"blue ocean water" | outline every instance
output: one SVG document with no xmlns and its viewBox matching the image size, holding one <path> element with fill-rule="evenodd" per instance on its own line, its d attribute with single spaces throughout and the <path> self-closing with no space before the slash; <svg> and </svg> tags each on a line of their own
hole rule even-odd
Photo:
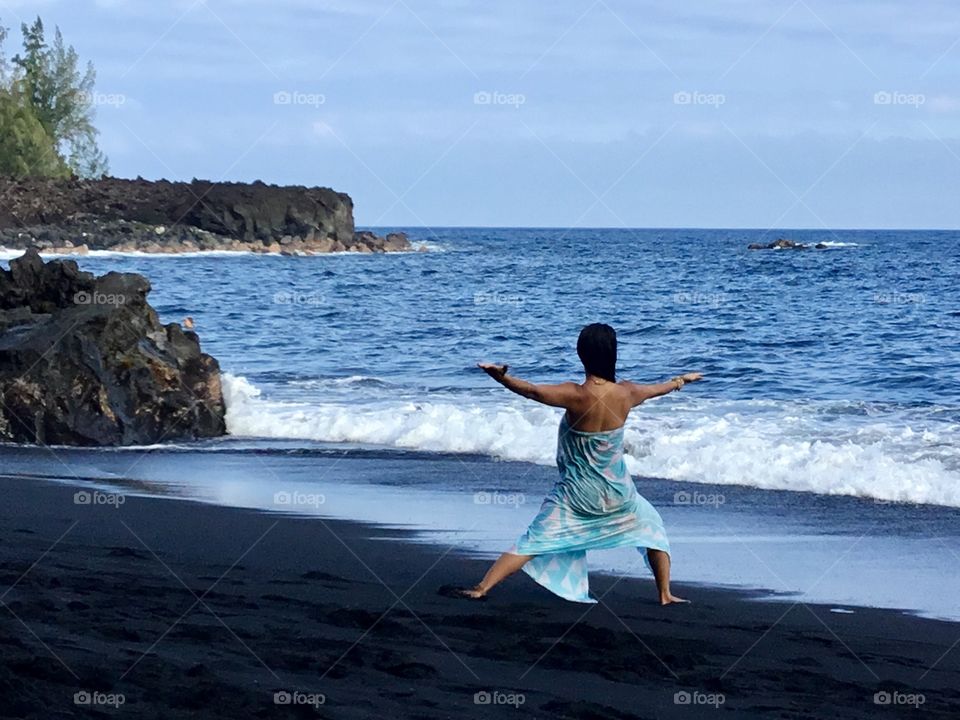
<svg viewBox="0 0 960 720">
<path fill-rule="evenodd" d="M 747 251 L 747 243 L 775 240 L 778 234 L 738 230 L 406 229 L 428 251 L 391 255 L 337 255 L 297 258 L 236 254 L 178 256 L 90 255 L 76 258 L 84 270 L 142 272 L 152 281 L 151 301 L 165 322 L 193 316 L 205 350 L 218 358 L 224 371 L 230 438 L 158 449 L 100 450 L 2 449 L 4 473 L 96 484 L 128 493 L 167 494 L 223 504 L 357 519 L 420 530 L 425 539 L 487 554 L 508 547 L 522 531 L 552 481 L 559 412 L 510 395 L 474 366 L 482 360 L 510 363 L 513 372 L 533 381 L 554 382 L 579 378 L 575 341 L 582 324 L 604 320 L 619 330 L 621 377 L 653 382 L 683 371 L 702 370 L 708 379 L 634 410 L 626 426 L 627 460 L 641 491 L 665 517 L 680 580 L 765 588 L 817 601 L 897 607 L 960 620 L 954 599 L 960 588 L 955 568 L 960 549 L 960 293 L 960 234 L 955 232 L 795 231 L 781 234 L 828 249 L 801 251 Z M 596 555 L 593 567 L 619 573 L 644 572 L 634 551 Z"/>
<path fill-rule="evenodd" d="M 793 231 L 781 234 L 803 242 L 828 244 L 827 250 L 747 251 L 747 243 L 776 239 L 777 233 L 741 230 L 406 229 L 415 243 L 425 242 L 430 251 L 391 255 L 335 255 L 304 258 L 232 255 L 80 257 L 84 269 L 141 271 L 153 281 L 152 301 L 166 322 L 193 316 L 205 350 L 218 357 L 226 374 L 230 430 L 235 436 L 287 443 L 338 442 L 480 455 L 551 464 L 558 413 L 508 394 L 474 367 L 481 360 L 509 363 L 513 372 L 533 381 L 553 382 L 579 378 L 576 335 L 586 322 L 605 321 L 619 330 L 621 377 L 653 382 L 683 371 L 702 370 L 707 380 L 633 411 L 627 433 L 630 468 L 640 476 L 859 496 L 960 507 L 960 235 L 952 231 Z"/>
</svg>

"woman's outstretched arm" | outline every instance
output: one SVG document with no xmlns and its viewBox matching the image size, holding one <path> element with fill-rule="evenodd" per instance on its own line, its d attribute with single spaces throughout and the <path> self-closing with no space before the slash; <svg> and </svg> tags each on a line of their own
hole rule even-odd
<svg viewBox="0 0 960 720">
<path fill-rule="evenodd" d="M 631 394 L 632 405 L 636 406 L 649 399 L 665 395 L 673 391 L 679 390 L 684 384 L 701 380 L 703 376 L 701 373 L 689 373 L 675 377 L 666 382 L 655 384 L 641 384 L 629 382 L 622 383 L 627 386 Z"/>
<path fill-rule="evenodd" d="M 507 374 L 508 366 L 488 363 L 478 363 L 478 366 L 494 379 L 509 390 L 522 396 L 550 406 L 568 408 L 575 404 L 579 387 L 576 383 L 570 382 L 553 385 L 534 384 Z"/>
</svg>

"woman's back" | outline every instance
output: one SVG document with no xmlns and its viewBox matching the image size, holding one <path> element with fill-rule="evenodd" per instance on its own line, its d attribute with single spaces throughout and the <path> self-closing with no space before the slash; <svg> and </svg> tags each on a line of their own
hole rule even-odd
<svg viewBox="0 0 960 720">
<path fill-rule="evenodd" d="M 569 427 L 580 432 L 599 432 L 616 429 L 624 425 L 632 405 L 631 392 L 622 384 L 591 377 L 579 386 L 578 399 L 574 406 L 567 409 L 566 417 Z"/>
</svg>

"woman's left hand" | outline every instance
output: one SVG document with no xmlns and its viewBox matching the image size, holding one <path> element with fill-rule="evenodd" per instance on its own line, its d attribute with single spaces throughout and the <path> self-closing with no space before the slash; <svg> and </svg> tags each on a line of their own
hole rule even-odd
<svg viewBox="0 0 960 720">
<path fill-rule="evenodd" d="M 478 367 L 486 372 L 491 377 L 499 382 L 503 380 L 507 372 L 508 366 L 506 365 L 498 365 L 490 363 L 478 363 Z"/>
<path fill-rule="evenodd" d="M 685 383 L 690 383 L 698 381 L 703 378 L 703 374 L 698 372 L 693 372 L 691 373 L 687 373 L 680 376 Z"/>
</svg>

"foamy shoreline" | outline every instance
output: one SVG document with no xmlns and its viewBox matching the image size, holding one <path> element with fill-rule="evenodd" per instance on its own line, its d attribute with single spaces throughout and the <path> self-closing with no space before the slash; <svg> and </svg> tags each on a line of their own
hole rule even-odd
<svg viewBox="0 0 960 720">
<path fill-rule="evenodd" d="M 301 251 L 293 253 L 253 250 L 164 250 L 152 252 L 133 250 L 94 250 L 78 251 L 75 247 L 39 250 L 39 255 L 46 260 L 53 259 L 108 258 L 178 258 L 201 257 L 316 257 L 339 256 L 362 256 L 378 254 L 361 252 L 354 250 L 322 252 L 310 251 Z M 389 251 L 389 255 L 404 255 L 435 251 L 426 243 L 416 243 L 414 247 L 408 250 Z M 21 256 L 25 250 L 0 246 L 0 261 L 7 261 Z"/>
</svg>

